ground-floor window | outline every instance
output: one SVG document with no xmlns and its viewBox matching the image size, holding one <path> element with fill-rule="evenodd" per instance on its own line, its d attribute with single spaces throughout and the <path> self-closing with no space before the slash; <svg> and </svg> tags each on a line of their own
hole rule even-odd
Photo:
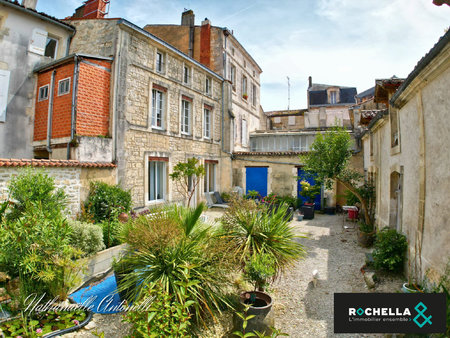
<svg viewBox="0 0 450 338">
<path fill-rule="evenodd" d="M 150 157 L 148 167 L 148 180 L 149 184 L 148 189 L 148 200 L 150 201 L 165 200 L 165 195 L 166 191 L 165 187 L 166 183 L 166 166 L 168 159 L 166 158 L 154 158 Z"/>
<path fill-rule="evenodd" d="M 216 189 L 215 180 L 216 182 L 216 173 L 217 161 L 207 161 L 209 160 L 205 161 L 205 169 L 204 190 L 206 192 L 214 192 Z"/>
</svg>

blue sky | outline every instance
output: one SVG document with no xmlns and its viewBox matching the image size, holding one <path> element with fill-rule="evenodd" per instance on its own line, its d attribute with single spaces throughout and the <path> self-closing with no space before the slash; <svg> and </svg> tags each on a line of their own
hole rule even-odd
<svg viewBox="0 0 450 338">
<path fill-rule="evenodd" d="M 180 24 L 181 14 L 185 8 L 194 10 L 197 25 L 206 17 L 216 26 L 228 27 L 264 71 L 261 76 L 261 103 L 265 111 L 286 109 L 288 104 L 287 85 L 287 75 L 291 83 L 290 109 L 306 108 L 306 92 L 308 76 L 312 76 L 313 82 L 356 87 L 361 92 L 373 86 L 375 79 L 396 76 L 405 77 L 410 73 L 421 57 L 425 55 L 444 33 L 450 22 L 450 6 L 444 5 L 439 7 L 432 4 L 432 0 L 281 0 L 277 1 L 261 0 L 245 1 L 187 0 L 183 1 L 175 0 L 111 0 L 109 17 L 122 17 L 142 27 L 148 24 Z M 83 0 L 38 0 L 37 9 L 59 18 L 70 16 Z"/>
</svg>

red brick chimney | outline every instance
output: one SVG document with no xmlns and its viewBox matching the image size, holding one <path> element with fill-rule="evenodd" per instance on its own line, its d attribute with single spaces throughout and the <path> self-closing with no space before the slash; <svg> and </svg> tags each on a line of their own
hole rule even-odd
<svg viewBox="0 0 450 338">
<path fill-rule="evenodd" d="M 205 65 L 205 66 L 210 67 L 211 59 L 211 26 L 210 22 L 206 17 L 205 19 L 202 23 L 200 37 L 200 62 Z"/>
<path fill-rule="evenodd" d="M 110 0 L 86 0 L 82 6 L 78 7 L 72 17 L 68 17 L 65 19 L 100 19 L 104 18 L 106 14 L 108 14 Z"/>
</svg>

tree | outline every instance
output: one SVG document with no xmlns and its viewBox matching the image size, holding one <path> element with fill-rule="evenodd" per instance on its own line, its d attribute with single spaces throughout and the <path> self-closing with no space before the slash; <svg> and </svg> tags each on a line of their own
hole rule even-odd
<svg viewBox="0 0 450 338">
<path fill-rule="evenodd" d="M 312 174 L 316 174 L 318 179 L 323 181 L 329 189 L 333 181 L 339 182 L 355 195 L 360 202 L 364 213 L 365 224 L 369 225 L 373 225 L 373 218 L 370 211 L 372 202 L 373 190 L 369 184 L 364 184 L 363 175 L 354 170 L 349 168 L 349 164 L 352 154 L 351 138 L 349 134 L 345 129 L 338 127 L 334 127 L 330 131 L 317 135 L 309 153 L 299 157 L 305 166 L 305 170 Z"/>
<path fill-rule="evenodd" d="M 169 174 L 170 178 L 175 182 L 178 193 L 179 192 L 184 196 L 187 203 L 186 205 L 190 207 L 191 200 L 195 193 L 195 191 L 200 182 L 201 177 L 205 176 L 205 169 L 203 165 L 198 165 L 199 160 L 196 158 L 191 158 L 184 162 L 180 162 L 175 165 L 171 174 Z"/>
</svg>

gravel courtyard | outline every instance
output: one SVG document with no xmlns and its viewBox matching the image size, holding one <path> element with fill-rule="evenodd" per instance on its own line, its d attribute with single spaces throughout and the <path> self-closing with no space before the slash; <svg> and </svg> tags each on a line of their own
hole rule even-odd
<svg viewBox="0 0 450 338">
<path fill-rule="evenodd" d="M 401 289 L 402 278 L 383 276 L 382 280 L 376 287 L 375 291 L 367 289 L 360 268 L 364 265 L 366 252 L 371 250 L 362 248 L 357 243 L 356 229 L 344 229 L 343 224 L 343 217 L 338 215 L 326 215 L 316 214 L 314 220 L 294 221 L 291 224 L 299 235 L 303 234 L 308 237 L 300 239 L 308 253 L 307 257 L 285 273 L 271 287 L 269 291 L 273 298 L 276 327 L 287 333 L 292 337 L 370 337 L 366 335 L 334 335 L 333 330 L 333 292 L 395 292 Z M 89 323 L 88 328 L 67 336 L 76 337 L 93 337 L 92 331 L 104 332 L 105 337 L 122 337 L 128 333 L 128 325 L 120 322 L 121 315 L 103 315 L 95 314 L 93 322 Z M 223 211 L 214 209 L 205 212 L 210 221 L 221 216 Z M 319 277 L 316 288 L 312 282 L 312 273 L 316 268 L 319 272 Z M 220 329 L 208 337 L 223 336 L 217 332 L 224 331 Z M 350 222 L 345 222 L 345 226 L 355 226 Z M 231 320 L 230 315 L 226 315 L 222 319 Z"/>
</svg>

